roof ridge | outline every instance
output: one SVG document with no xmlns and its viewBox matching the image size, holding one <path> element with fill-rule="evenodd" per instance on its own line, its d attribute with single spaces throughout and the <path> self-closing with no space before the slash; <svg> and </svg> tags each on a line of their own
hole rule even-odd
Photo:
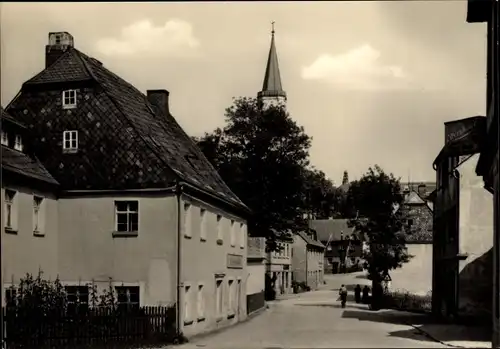
<svg viewBox="0 0 500 349">
<path fill-rule="evenodd" d="M 46 67 L 43 69 L 38 73 L 27 81 L 24 83 L 28 83 L 30 81 L 34 80 L 47 70 L 49 68 L 55 64 L 65 56 L 69 54 L 70 50 L 68 50 L 65 52 L 55 60 L 52 64 L 47 67 Z"/>
</svg>

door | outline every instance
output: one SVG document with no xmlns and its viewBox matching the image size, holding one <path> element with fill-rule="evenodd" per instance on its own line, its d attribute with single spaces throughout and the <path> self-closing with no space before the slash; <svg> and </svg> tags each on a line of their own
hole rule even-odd
<svg viewBox="0 0 500 349">
<path fill-rule="evenodd" d="M 240 319 L 241 301 L 241 280 L 237 280 L 237 292 L 236 296 L 237 308 L 237 315 L 238 319 Z"/>
</svg>

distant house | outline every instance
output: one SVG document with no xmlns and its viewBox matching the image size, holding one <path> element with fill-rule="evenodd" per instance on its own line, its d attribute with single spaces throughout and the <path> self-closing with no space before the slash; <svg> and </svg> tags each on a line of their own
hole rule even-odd
<svg viewBox="0 0 500 349">
<path fill-rule="evenodd" d="M 352 270 L 353 266 L 361 265 L 363 252 L 363 244 L 358 238 L 353 228 L 348 226 L 348 219 L 324 219 L 320 220 L 310 220 L 309 227 L 315 231 L 317 239 L 325 246 L 324 261 L 324 273 L 339 273 L 341 270 L 342 262 L 341 258 L 344 259 L 346 270 Z M 348 238 L 350 241 L 346 242 Z"/>
<path fill-rule="evenodd" d="M 482 140 L 481 133 L 485 126 L 485 117 L 474 117 L 445 123 L 446 143 L 433 164 L 437 172 L 438 187 L 434 195 L 434 236 L 432 304 L 434 314 L 440 316 L 481 316 L 489 320 L 492 316 L 493 264 L 494 219 L 491 194 L 484 190 L 481 178 L 476 175 L 475 170 L 480 158 L 477 152 Z"/>
<path fill-rule="evenodd" d="M 266 253 L 266 272 L 268 282 L 266 286 L 269 287 L 271 284 L 277 297 L 293 292 L 291 284 L 292 280 L 292 272 L 291 268 L 292 260 L 292 250 L 293 238 L 285 234 L 280 234 L 275 232 L 279 250 Z"/>
<path fill-rule="evenodd" d="M 419 294 L 425 294 L 431 290 L 432 286 L 432 247 L 433 217 L 432 204 L 430 199 L 428 189 L 436 188 L 434 183 L 409 183 L 403 185 L 404 203 L 401 208 L 406 216 L 406 220 L 403 225 L 403 230 L 405 234 L 407 252 L 412 257 L 409 262 L 403 264 L 401 268 L 397 268 L 390 271 L 392 289 L 402 289 Z"/>
<path fill-rule="evenodd" d="M 58 205 L 47 221 L 44 237 L 25 245 L 25 221 L 31 221 L 31 216 L 18 218 L 19 234 L 9 236 L 8 246 L 23 243 L 22 255 L 2 251 L 4 274 L 15 286 L 26 272 L 31 272 L 35 266 L 60 277 L 83 307 L 88 301 L 88 283 L 94 283 L 100 290 L 110 285 L 117 291 L 119 302 L 129 305 L 160 305 L 175 304 L 178 308 L 177 327 L 188 336 L 233 324 L 246 318 L 247 238 L 247 220 L 250 211 L 227 186 L 212 166 L 176 121 L 169 110 L 169 92 L 165 90 L 149 90 L 144 94 L 108 69 L 100 62 L 75 48 L 71 34 L 64 32 L 49 33 L 49 41 L 45 51 L 45 69 L 24 83 L 19 93 L 5 110 L 16 120 L 26 125 L 30 135 L 30 144 L 40 162 L 55 180 L 45 174 L 44 181 L 52 185 L 59 184 L 56 204 L 48 189 L 40 190 L 40 197 L 46 197 L 46 216 Z M 19 193 L 19 209 L 32 205 L 30 195 Z M 20 188 L 11 184 L 3 193 L 10 201 L 14 201 L 11 191 L 21 192 Z"/>
<path fill-rule="evenodd" d="M 1 220 L 2 248 L 1 252 L 2 284 L 9 287 L 15 279 L 28 273 L 37 275 L 41 264 L 44 268 L 45 277 L 55 278 L 58 274 L 58 212 L 57 193 L 59 184 L 36 157 L 33 152 L 34 148 L 30 141 L 29 129 L 9 115 L 1 107 L 1 162 L 2 186 L 1 195 L 2 209 Z M 3 302 L 9 301 L 12 297 L 8 289 L 2 296 Z"/>
<path fill-rule="evenodd" d="M 313 290 L 317 289 L 323 283 L 324 269 L 324 253 L 325 247 L 321 242 L 316 240 L 314 232 L 309 235 L 305 232 L 300 232 L 294 236 L 292 262 L 293 275 L 292 279 L 297 282 L 303 282 Z"/>
</svg>

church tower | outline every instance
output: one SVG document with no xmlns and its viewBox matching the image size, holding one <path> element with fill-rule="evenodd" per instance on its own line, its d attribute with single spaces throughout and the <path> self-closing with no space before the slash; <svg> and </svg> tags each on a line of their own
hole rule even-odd
<svg viewBox="0 0 500 349">
<path fill-rule="evenodd" d="M 265 73 L 262 90 L 257 95 L 259 101 L 261 101 L 264 108 L 270 105 L 278 105 L 280 104 L 285 105 L 287 99 L 286 92 L 283 90 L 280 73 L 277 53 L 275 45 L 275 39 L 274 22 L 272 22 L 272 33 L 271 41 Z"/>
</svg>

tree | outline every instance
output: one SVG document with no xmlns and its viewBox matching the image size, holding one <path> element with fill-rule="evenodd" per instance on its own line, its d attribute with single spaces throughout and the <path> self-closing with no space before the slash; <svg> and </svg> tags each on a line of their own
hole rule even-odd
<svg viewBox="0 0 500 349">
<path fill-rule="evenodd" d="M 348 193 L 348 199 L 354 208 L 359 214 L 359 218 L 350 220 L 350 224 L 354 225 L 361 234 L 364 240 L 368 242 L 369 250 L 365 255 L 365 268 L 367 269 L 369 278 L 376 284 L 380 284 L 389 271 L 400 267 L 412 257 L 407 252 L 405 241 L 405 235 L 403 231 L 403 223 L 406 219 L 404 210 L 399 209 L 403 204 L 404 199 L 399 180 L 391 174 L 387 174 L 376 164 L 374 168 L 370 167 L 367 173 L 358 181 L 352 182 Z"/>
<path fill-rule="evenodd" d="M 334 216 L 337 208 L 337 201 L 336 190 L 332 182 L 328 179 L 323 171 L 312 168 L 313 169 L 306 169 L 304 172 L 306 203 L 309 214 L 317 219 L 327 219 Z"/>
<path fill-rule="evenodd" d="M 305 170 L 309 163 L 309 151 L 311 140 L 302 127 L 297 125 L 282 106 L 272 106 L 263 109 L 257 100 L 252 98 L 237 98 L 232 106 L 226 109 L 226 126 L 222 129 L 218 129 L 195 140 L 202 151 L 213 165 L 230 188 L 254 213 L 249 223 L 249 233 L 255 236 L 268 237 L 268 250 L 276 250 L 275 234 L 285 234 L 303 229 L 306 225 L 302 215 L 306 209 L 304 200 L 305 180 Z"/>
</svg>

